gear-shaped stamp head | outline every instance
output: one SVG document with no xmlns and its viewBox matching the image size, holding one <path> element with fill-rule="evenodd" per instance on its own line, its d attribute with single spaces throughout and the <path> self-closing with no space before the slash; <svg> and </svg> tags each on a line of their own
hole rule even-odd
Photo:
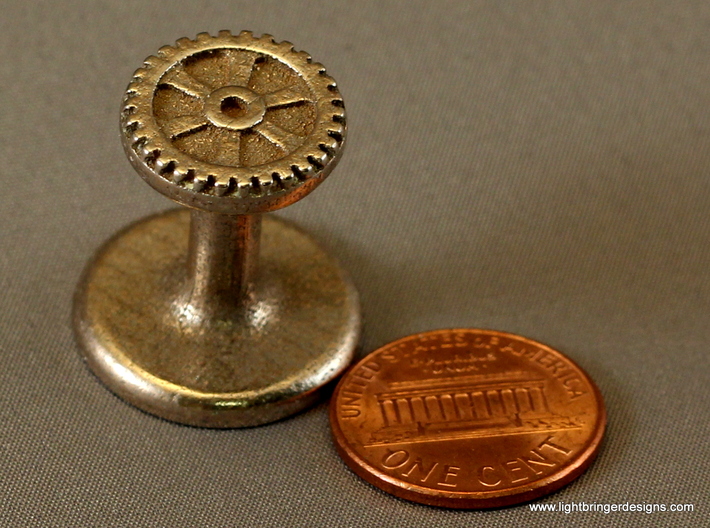
<svg viewBox="0 0 710 528">
<path fill-rule="evenodd" d="M 121 126 L 124 149 L 136 170 L 155 189 L 181 204 L 208 211 L 231 214 L 261 213 L 289 205 L 312 191 L 331 171 L 340 157 L 346 134 L 344 104 L 334 80 L 306 52 L 297 52 L 289 42 L 277 43 L 269 34 L 257 38 L 245 31 L 236 36 L 221 30 L 216 38 L 202 32 L 193 40 L 184 38 L 159 50 L 157 56 L 150 56 L 136 72 L 126 91 L 121 116 Z"/>
</svg>

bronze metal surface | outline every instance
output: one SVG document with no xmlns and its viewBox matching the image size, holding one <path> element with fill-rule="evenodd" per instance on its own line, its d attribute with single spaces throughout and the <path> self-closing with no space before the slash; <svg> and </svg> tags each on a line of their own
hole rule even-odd
<svg viewBox="0 0 710 528">
<path fill-rule="evenodd" d="M 581 368 L 561 353 L 545 345 L 520 336 L 488 330 L 456 329 L 433 331 L 409 336 L 380 348 L 352 367 L 339 383 L 331 400 L 330 421 L 336 448 L 347 465 L 362 478 L 393 495 L 419 503 L 452 508 L 488 508 L 505 506 L 531 500 L 556 490 L 579 476 L 595 458 L 605 429 L 606 417 L 603 399 L 597 387 Z"/>
<path fill-rule="evenodd" d="M 74 328 L 84 358 L 95 373 L 111 390 L 140 408 L 170 420 L 206 427 L 233 427 L 257 425 L 280 419 L 313 403 L 324 385 L 339 375 L 352 359 L 360 334 L 359 298 L 345 271 L 306 234 L 287 222 L 260 214 L 291 204 L 313 190 L 337 164 L 346 134 L 344 107 L 335 83 L 306 53 L 294 51 L 291 44 L 243 32 L 236 36 L 222 30 L 216 38 L 202 32 L 195 40 L 181 39 L 148 58 L 128 86 L 121 115 L 122 140 L 128 157 L 141 176 L 154 188 L 192 210 L 172 211 L 139 221 L 111 238 L 90 262 L 80 282 L 74 301 Z"/>
<path fill-rule="evenodd" d="M 179 39 L 174 46 L 162 47 L 156 56 L 148 57 L 136 72 L 127 89 L 121 114 L 121 127 L 124 150 L 137 171 L 151 186 L 179 203 L 215 212 L 237 214 L 266 212 L 291 204 L 315 189 L 337 164 L 346 136 L 345 109 L 335 81 L 305 52 L 295 51 L 289 42 L 276 43 L 270 35 L 255 37 L 249 31 L 235 36 L 222 30 L 216 38 L 201 32 L 195 40 Z"/>
</svg>

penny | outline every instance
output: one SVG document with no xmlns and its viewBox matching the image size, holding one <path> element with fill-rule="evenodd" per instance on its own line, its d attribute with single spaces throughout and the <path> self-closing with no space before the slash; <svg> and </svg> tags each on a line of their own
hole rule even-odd
<svg viewBox="0 0 710 528">
<path fill-rule="evenodd" d="M 584 371 L 564 354 L 536 341 L 508 333 L 474 329 L 453 329 L 428 332 L 405 337 L 374 351 L 351 368 L 336 387 L 329 411 L 335 447 L 348 466 L 358 475 L 380 489 L 407 500 L 435 506 L 470 509 L 500 507 L 528 501 L 553 492 L 579 476 L 590 465 L 598 451 L 606 423 L 604 403 L 598 388 Z"/>
</svg>

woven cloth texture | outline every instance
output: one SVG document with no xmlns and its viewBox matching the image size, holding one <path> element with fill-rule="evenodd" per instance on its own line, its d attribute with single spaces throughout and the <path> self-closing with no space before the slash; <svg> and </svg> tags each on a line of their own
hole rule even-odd
<svg viewBox="0 0 710 528">
<path fill-rule="evenodd" d="M 635 0 L 625 1 L 500 0 L 160 1 L 115 0 L 35 2 L 4 0 L 0 20 L 0 527 L 282 527 L 707 526 L 710 522 L 710 396 L 710 3 L 704 0 Z M 140 412 L 108 392 L 80 361 L 69 321 L 73 291 L 85 263 L 102 242 L 127 223 L 172 205 L 142 182 L 124 158 L 117 130 L 121 96 L 132 74 L 146 56 L 181 37 L 222 29 L 269 33 L 311 53 L 339 83 L 348 111 L 350 140 L 340 166 L 316 193 L 277 213 L 302 225 L 344 262 L 360 291 L 365 318 L 363 354 L 410 333 L 448 327 L 479 327 L 517 333 L 551 345 L 573 358 L 596 380 L 606 400 L 610 422 L 599 458 L 581 478 L 539 503 L 694 503 L 693 513 L 535 513 L 525 505 L 483 512 L 436 509 L 395 499 L 359 479 L 339 460 L 330 438 L 326 403 L 280 423 L 251 429 L 216 431 L 176 425 Z"/>
</svg>

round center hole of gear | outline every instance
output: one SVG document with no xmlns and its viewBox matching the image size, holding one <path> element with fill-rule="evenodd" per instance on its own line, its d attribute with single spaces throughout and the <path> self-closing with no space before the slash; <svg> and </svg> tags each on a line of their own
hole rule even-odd
<svg viewBox="0 0 710 528">
<path fill-rule="evenodd" d="M 221 105 L 221 111 L 227 116 L 231 118 L 239 118 L 245 115 L 247 112 L 248 107 L 245 101 L 240 98 L 236 96 L 230 96 L 222 100 Z"/>
<path fill-rule="evenodd" d="M 205 100 L 205 115 L 213 125 L 222 128 L 226 128 L 237 131 L 246 130 L 260 123 L 265 115 L 266 107 L 262 96 L 245 87 L 227 86 L 218 89 L 209 94 Z"/>
</svg>

